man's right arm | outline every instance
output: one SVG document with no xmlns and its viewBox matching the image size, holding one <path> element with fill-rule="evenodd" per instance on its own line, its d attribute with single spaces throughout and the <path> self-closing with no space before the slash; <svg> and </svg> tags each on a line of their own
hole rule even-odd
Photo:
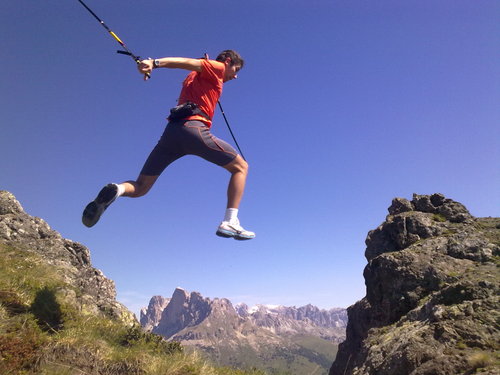
<svg viewBox="0 0 500 375">
<path fill-rule="evenodd" d="M 151 60 L 153 59 L 142 60 L 138 67 L 141 74 L 151 73 L 154 68 L 161 68 L 182 69 L 200 72 L 201 70 L 201 60 L 197 59 L 178 57 L 165 57 L 159 59 Z"/>
</svg>

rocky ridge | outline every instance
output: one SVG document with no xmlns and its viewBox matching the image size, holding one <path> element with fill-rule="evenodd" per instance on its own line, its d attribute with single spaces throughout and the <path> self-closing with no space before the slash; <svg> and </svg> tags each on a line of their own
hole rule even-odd
<svg viewBox="0 0 500 375">
<path fill-rule="evenodd" d="M 321 310 L 317 307 L 310 304 L 298 308 L 296 307 L 259 305 L 249 308 L 244 304 L 240 304 L 234 307 L 241 317 L 247 318 L 256 326 L 265 328 L 276 334 L 286 334 L 303 332 L 317 336 L 337 343 L 343 341 L 344 337 L 343 333 L 347 324 L 347 320 L 346 309 L 340 308 L 335 308 L 328 310 Z"/>
<path fill-rule="evenodd" d="M 305 366 L 301 369 L 294 368 L 295 374 L 305 374 L 318 366 L 327 370 L 333 360 L 336 344 L 345 338 L 345 329 L 347 318 L 345 309 L 321 310 L 311 305 L 298 308 L 294 307 L 258 305 L 250 309 L 245 303 L 234 306 L 228 299 L 222 298 L 209 299 L 196 292 L 189 293 L 181 288 L 176 288 L 171 299 L 166 303 L 160 317 L 160 305 L 167 300 L 157 295 L 152 298 L 147 309 L 141 311 L 141 324 L 146 328 L 172 341 L 179 341 L 184 345 L 200 349 L 217 362 L 225 365 L 265 367 L 269 370 L 277 370 L 270 365 L 271 362 L 307 362 L 309 367 Z M 319 346 L 328 352 L 326 356 L 315 352 Z M 313 342 L 315 347 L 305 347 L 298 342 Z"/>
<path fill-rule="evenodd" d="M 385 222 L 367 234 L 365 255 L 368 263 L 364 271 L 367 297 L 348 308 L 347 338 L 339 347 L 338 355 L 330 370 L 330 375 L 400 375 L 499 374 L 500 319 L 499 294 L 500 218 L 474 218 L 463 205 L 439 194 L 415 195 L 411 201 L 401 198 L 394 199 Z"/>
<path fill-rule="evenodd" d="M 61 274 L 64 280 L 70 285 L 74 286 L 82 292 L 77 294 L 73 288 L 59 291 L 63 295 L 82 311 L 93 314 L 107 314 L 128 324 L 137 324 L 136 318 L 128 309 L 116 300 L 116 289 L 113 281 L 109 279 L 99 270 L 92 267 L 89 250 L 81 244 L 64 238 L 57 232 L 51 229 L 49 225 L 41 218 L 31 216 L 24 211 L 21 205 L 12 194 L 6 191 L 0 191 L 0 243 L 40 255 L 49 264 L 56 266 L 60 270 L 64 270 Z"/>
<path fill-rule="evenodd" d="M 209 299 L 196 292 L 187 293 L 183 288 L 176 288 L 170 299 L 159 296 L 152 297 L 148 307 L 141 310 L 140 324 L 146 329 L 170 339 L 178 339 L 183 337 L 183 332 L 204 323 L 206 319 L 213 319 L 217 316 L 226 321 L 233 321 L 235 331 L 239 326 L 248 325 L 263 328 L 274 334 L 295 334 L 304 333 L 313 334 L 335 342 L 341 342 L 344 338 L 343 332 L 347 324 L 346 309 L 336 308 L 329 310 L 320 310 L 317 306 L 307 305 L 299 308 L 295 307 L 259 305 L 250 308 L 245 304 L 233 305 L 228 299 L 222 298 Z"/>
<path fill-rule="evenodd" d="M 234 306 L 239 315 L 244 317 L 249 316 L 254 316 L 255 318 L 260 315 L 277 315 L 294 320 L 301 321 L 310 320 L 314 325 L 327 328 L 341 327 L 345 327 L 347 323 L 346 309 L 342 308 L 334 308 L 327 310 L 322 310 L 315 306 L 310 304 L 300 307 L 290 307 L 279 305 L 263 305 L 259 304 L 249 308 L 245 303 L 241 303 Z"/>
</svg>

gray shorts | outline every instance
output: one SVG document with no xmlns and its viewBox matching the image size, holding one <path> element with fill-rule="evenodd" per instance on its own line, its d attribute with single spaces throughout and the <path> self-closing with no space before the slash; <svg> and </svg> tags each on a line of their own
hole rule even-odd
<svg viewBox="0 0 500 375">
<path fill-rule="evenodd" d="M 209 128 L 203 123 L 199 121 L 181 121 L 179 122 L 169 122 L 158 143 L 153 150 L 146 161 L 141 171 L 141 175 L 154 176 L 160 175 L 168 165 L 179 158 L 186 155 L 196 155 L 220 166 L 224 166 L 234 160 L 237 154 L 234 148 L 226 142 L 212 135 Z"/>
</svg>

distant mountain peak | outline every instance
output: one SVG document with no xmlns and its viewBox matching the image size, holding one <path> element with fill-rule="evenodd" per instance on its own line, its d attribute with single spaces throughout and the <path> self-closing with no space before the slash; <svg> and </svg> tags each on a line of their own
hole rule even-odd
<svg viewBox="0 0 500 375">
<path fill-rule="evenodd" d="M 157 296 L 153 297 L 147 308 L 143 309 L 142 317 L 147 317 L 151 320 L 141 319 L 144 328 L 161 335 L 170 340 L 179 341 L 184 345 L 194 346 L 202 350 L 221 364 L 232 365 L 243 352 L 250 351 L 256 362 L 258 357 L 266 358 L 273 353 L 279 357 L 298 350 L 305 343 L 314 342 L 321 347 L 328 347 L 331 356 L 335 352 L 336 344 L 344 339 L 347 320 L 346 310 L 340 308 L 329 310 L 322 310 L 310 304 L 299 308 L 268 304 L 257 304 L 251 307 L 244 303 L 233 304 L 227 298 L 206 298 L 197 292 L 189 292 L 179 287 L 174 290 L 171 299 L 161 299 Z M 330 361 L 322 360 L 322 366 L 326 372 L 334 357 Z M 300 354 L 296 356 L 298 361 L 310 361 Z M 161 313 L 159 311 L 164 300 L 169 300 Z M 317 349 L 304 348 L 304 354 Z M 298 345 L 295 340 L 303 343 Z M 247 366 L 254 365 L 247 362 Z"/>
<path fill-rule="evenodd" d="M 165 298 L 161 296 L 153 296 L 150 301 L 148 307 L 141 308 L 140 315 L 140 322 L 142 327 L 147 331 L 151 331 L 161 318 L 162 313 L 170 301 L 170 298 Z"/>
</svg>

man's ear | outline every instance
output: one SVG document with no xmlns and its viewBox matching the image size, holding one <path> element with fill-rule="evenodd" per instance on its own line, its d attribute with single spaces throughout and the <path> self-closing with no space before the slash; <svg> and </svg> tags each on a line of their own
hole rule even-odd
<svg viewBox="0 0 500 375">
<path fill-rule="evenodd" d="M 226 64 L 230 66 L 232 65 L 232 59 L 230 57 L 226 57 L 225 61 L 223 62 Z"/>
</svg>

